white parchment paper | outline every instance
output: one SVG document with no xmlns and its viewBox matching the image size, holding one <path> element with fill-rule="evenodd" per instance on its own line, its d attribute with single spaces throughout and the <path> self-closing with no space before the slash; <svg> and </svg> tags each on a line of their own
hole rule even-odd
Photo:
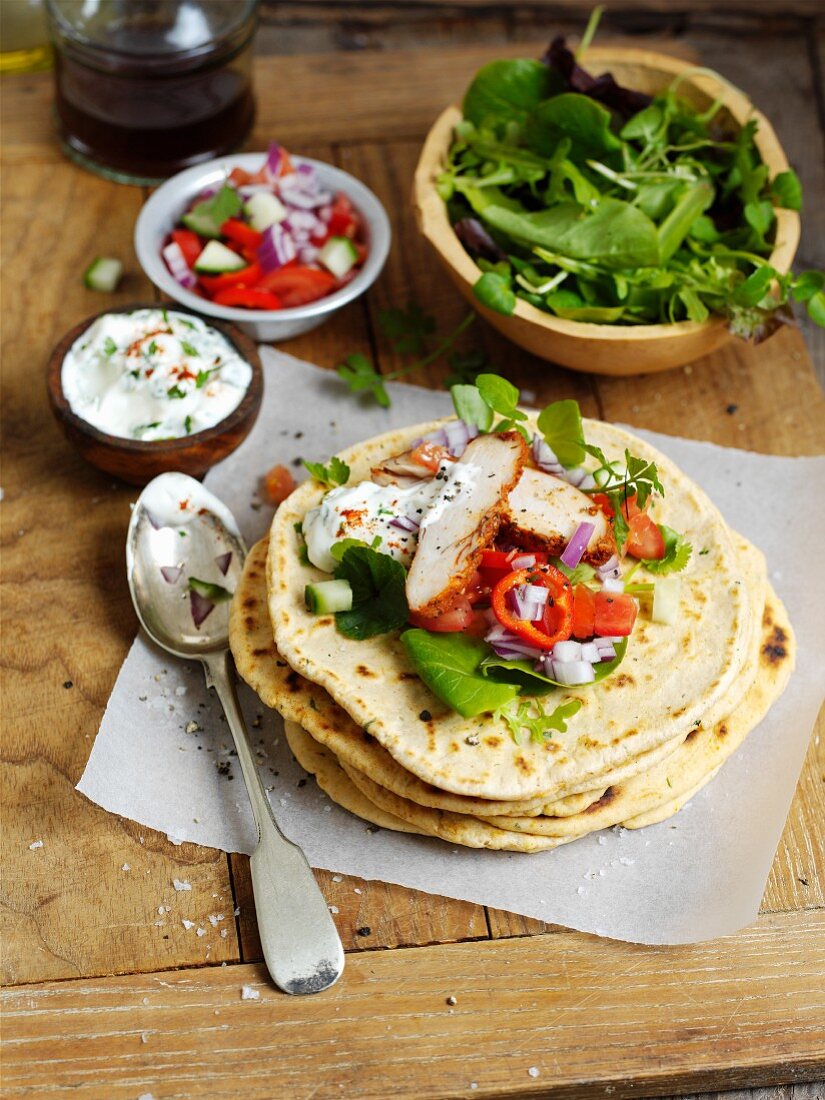
<svg viewBox="0 0 825 1100">
<path fill-rule="evenodd" d="M 453 848 L 445 842 L 374 829 L 331 803 L 290 757 L 279 716 L 265 710 L 251 691 L 242 686 L 242 701 L 276 817 L 286 833 L 301 844 L 313 866 L 496 907 L 605 936 L 644 943 L 688 943 L 732 933 L 755 918 L 825 688 L 824 635 L 825 573 L 810 562 L 825 543 L 825 509 L 822 505 L 825 457 L 795 459 L 760 455 L 639 431 L 706 489 L 730 523 L 764 551 L 773 584 L 787 605 L 799 642 L 799 662 L 787 691 L 720 774 L 672 820 L 640 831 L 608 830 L 547 853 L 526 855 Z M 173 661 L 139 635 L 123 665 L 78 790 L 103 807 L 172 837 L 233 851 L 251 852 L 255 833 L 241 775 L 217 699 L 205 689 L 200 667 Z M 347 397 L 336 376 L 265 347 L 266 393 L 260 418 L 244 445 L 208 475 L 206 485 L 231 507 L 250 545 L 267 530 L 273 510 L 259 503 L 259 475 L 274 464 L 321 459 L 368 436 L 452 411 L 448 394 L 395 384 L 389 411 Z"/>
</svg>

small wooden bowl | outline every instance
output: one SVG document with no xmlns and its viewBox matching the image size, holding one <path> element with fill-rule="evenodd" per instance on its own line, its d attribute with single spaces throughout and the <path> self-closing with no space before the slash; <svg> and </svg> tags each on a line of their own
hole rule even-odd
<svg viewBox="0 0 825 1100">
<path fill-rule="evenodd" d="M 77 325 L 67 333 L 52 351 L 47 368 L 47 387 L 52 410 L 66 437 L 87 461 L 98 468 L 133 485 L 143 486 L 160 473 L 176 470 L 200 479 L 214 465 L 235 450 L 250 432 L 259 414 L 263 393 L 263 372 L 257 346 L 234 325 L 209 319 L 208 323 L 222 334 L 252 366 L 252 380 L 240 404 L 218 424 L 195 434 L 172 440 L 140 441 L 110 435 L 97 429 L 72 411 L 62 390 L 61 371 L 65 356 L 77 338 L 99 317 L 109 313 L 127 313 L 137 309 L 159 309 L 164 303 L 153 302 L 136 304 L 102 311 Z M 195 312 L 175 304 L 172 311 L 199 316 Z"/>
<path fill-rule="evenodd" d="M 414 201 L 419 229 L 433 247 L 446 270 L 466 300 L 509 340 L 539 357 L 584 372 L 608 375 L 648 374 L 681 366 L 713 352 L 732 337 L 721 318 L 712 318 L 704 322 L 627 326 L 576 322 L 553 316 L 518 298 L 514 313 L 508 316 L 488 310 L 476 300 L 471 289 L 482 273 L 453 232 L 444 202 L 436 190 L 436 181 L 446 159 L 455 126 L 462 116 L 458 107 L 448 107 L 433 124 L 423 147 L 414 178 Z M 772 177 L 790 166 L 771 125 L 743 93 L 722 79 L 697 71 L 681 82 L 679 94 L 698 109 L 705 109 L 718 97 L 724 103 L 720 115 L 739 127 L 752 118 L 758 122 L 755 144 Z M 610 70 L 620 84 L 655 96 L 677 77 L 695 67 L 666 55 L 643 50 L 604 47 L 587 50 L 583 65 L 596 76 Z M 789 271 L 800 239 L 800 217 L 795 211 L 776 209 L 776 246 L 768 261 L 781 273 Z"/>
</svg>

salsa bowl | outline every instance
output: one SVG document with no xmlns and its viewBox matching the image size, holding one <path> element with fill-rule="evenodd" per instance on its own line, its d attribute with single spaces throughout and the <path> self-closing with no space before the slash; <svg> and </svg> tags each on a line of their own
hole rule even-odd
<svg viewBox="0 0 825 1100">
<path fill-rule="evenodd" d="M 189 309 L 211 318 L 235 324 L 250 337 L 259 342 L 277 342 L 291 338 L 313 329 L 366 291 L 378 277 L 387 258 L 391 237 L 389 220 L 383 206 L 373 192 L 353 176 L 329 164 L 308 158 L 293 156 L 292 163 L 312 166 L 325 189 L 345 194 L 364 218 L 369 254 L 355 277 L 343 287 L 324 297 L 302 306 L 266 311 L 220 305 L 184 288 L 172 275 L 160 253 L 167 239 L 194 198 L 207 189 L 220 186 L 234 167 L 253 173 L 259 169 L 268 154 L 261 152 L 226 156 L 183 171 L 168 180 L 152 194 L 142 208 L 135 226 L 134 245 L 138 260 L 145 273 L 162 292 Z"/>
<path fill-rule="evenodd" d="M 519 298 L 511 316 L 496 312 L 480 304 L 473 294 L 473 285 L 483 273 L 455 234 L 436 184 L 462 114 L 458 107 L 450 106 L 439 116 L 426 138 L 414 176 L 413 200 L 420 232 L 427 239 L 453 282 L 470 304 L 510 341 L 541 358 L 579 371 L 605 375 L 645 374 L 676 368 L 709 354 L 732 338 L 723 318 L 714 316 L 703 322 L 688 321 L 627 326 L 572 321 L 547 313 Z M 693 106 L 704 110 L 717 98 L 723 103 L 721 115 L 739 129 L 752 118 L 758 122 L 755 144 L 772 177 L 789 169 L 787 158 L 770 123 L 741 91 L 722 79 L 673 57 L 644 50 L 594 47 L 585 52 L 583 63 L 595 76 L 611 71 L 620 84 L 654 96 L 684 73 L 679 94 Z M 790 269 L 800 238 L 800 217 L 794 210 L 776 209 L 776 243 L 768 262 L 782 274 Z"/>
</svg>

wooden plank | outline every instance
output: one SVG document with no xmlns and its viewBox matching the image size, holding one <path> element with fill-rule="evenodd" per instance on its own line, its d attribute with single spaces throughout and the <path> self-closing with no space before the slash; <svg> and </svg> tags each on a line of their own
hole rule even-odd
<svg viewBox="0 0 825 1100">
<path fill-rule="evenodd" d="M 483 906 L 406 889 L 395 885 L 316 870 L 315 875 L 330 907 L 345 950 L 351 952 L 488 938 L 489 933 Z M 233 889 L 239 911 L 239 929 L 243 962 L 258 961 L 263 957 L 258 935 L 247 856 L 232 855 Z"/>
<path fill-rule="evenodd" d="M 607 1092 L 618 1097 L 817 1079 L 825 1070 L 825 912 L 765 916 L 737 936 L 705 944 L 666 949 L 618 943 L 575 933 L 351 955 L 342 982 L 318 997 L 288 998 L 274 990 L 257 964 L 26 987 L 4 993 L 4 1086 L 7 1097 L 40 1095 L 129 1100 L 148 1091 L 158 1096 L 269 1099 L 276 1079 L 278 1097 L 457 1097 L 462 1096 L 572 1098 Z M 244 984 L 260 994 L 255 1001 L 241 999 Z"/>
</svg>

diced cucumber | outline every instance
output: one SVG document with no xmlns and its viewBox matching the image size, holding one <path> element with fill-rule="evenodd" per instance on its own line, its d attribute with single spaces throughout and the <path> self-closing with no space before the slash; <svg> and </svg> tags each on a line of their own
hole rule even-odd
<svg viewBox="0 0 825 1100">
<path fill-rule="evenodd" d="M 287 209 L 275 195 L 267 192 L 256 192 L 245 204 L 245 210 L 249 217 L 252 228 L 258 231 L 262 232 L 274 224 L 278 224 L 287 217 Z"/>
<path fill-rule="evenodd" d="M 181 221 L 185 227 L 204 237 L 213 238 L 218 238 L 220 235 L 220 226 L 216 224 L 215 220 L 205 213 L 200 213 L 195 209 L 183 215 Z"/>
<path fill-rule="evenodd" d="M 319 254 L 318 260 L 331 274 L 340 279 L 351 269 L 358 259 L 358 252 L 351 240 L 346 237 L 331 237 L 324 245 Z"/>
<path fill-rule="evenodd" d="M 204 273 L 217 274 L 239 270 L 248 265 L 245 259 L 218 241 L 210 240 L 196 260 L 194 266 L 196 271 Z"/>
<path fill-rule="evenodd" d="M 681 579 L 677 576 L 667 576 L 657 578 L 655 584 L 651 620 L 671 626 L 677 619 L 680 603 Z"/>
<path fill-rule="evenodd" d="M 348 611 L 352 609 L 353 595 L 349 581 L 342 579 L 338 579 L 305 585 L 305 600 L 307 608 L 312 614 L 332 614 L 342 611 Z"/>
<path fill-rule="evenodd" d="M 116 289 L 122 274 L 122 263 L 115 258 L 96 257 L 86 270 L 83 277 L 84 283 L 88 288 L 98 291 L 110 293 Z"/>
</svg>

